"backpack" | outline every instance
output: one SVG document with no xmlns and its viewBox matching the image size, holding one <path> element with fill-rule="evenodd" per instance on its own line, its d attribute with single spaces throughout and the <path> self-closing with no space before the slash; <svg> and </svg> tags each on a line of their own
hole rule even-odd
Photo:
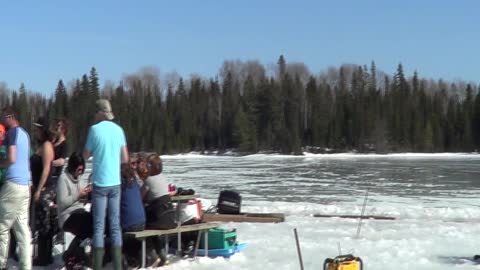
<svg viewBox="0 0 480 270">
<path fill-rule="evenodd" d="M 156 199 L 146 207 L 145 212 L 146 210 L 146 228 L 155 229 L 172 229 L 177 227 L 175 215 L 175 210 L 173 206 L 169 195 L 165 195 Z"/>
</svg>

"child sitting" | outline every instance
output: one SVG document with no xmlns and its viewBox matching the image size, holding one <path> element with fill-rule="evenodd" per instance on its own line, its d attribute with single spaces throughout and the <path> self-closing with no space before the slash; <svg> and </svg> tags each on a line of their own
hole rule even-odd
<svg viewBox="0 0 480 270">
<path fill-rule="evenodd" d="M 175 211 L 171 202 L 169 188 L 168 184 L 162 174 L 162 162 L 158 154 L 151 154 L 146 159 L 146 166 L 148 170 L 148 177 L 144 180 L 144 184 L 142 187 L 142 192 L 146 205 L 145 210 L 147 223 L 145 227 L 155 229 L 171 229 L 176 227 L 175 218 Z M 164 243 L 160 238 L 154 237 L 148 242 L 155 247 L 154 248 L 158 257 L 158 265 L 160 266 L 167 263 L 166 252 L 163 248 Z"/>
<path fill-rule="evenodd" d="M 157 229 L 171 229 L 176 227 L 175 220 L 175 213 L 171 201 L 168 183 L 161 173 L 162 173 L 162 162 L 158 154 L 151 154 L 146 159 L 149 176 L 145 180 L 142 188 L 142 192 L 146 206 L 147 227 Z"/>
</svg>

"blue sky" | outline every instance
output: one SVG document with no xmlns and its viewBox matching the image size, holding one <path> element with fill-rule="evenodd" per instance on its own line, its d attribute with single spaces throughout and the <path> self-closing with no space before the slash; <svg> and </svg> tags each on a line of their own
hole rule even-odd
<svg viewBox="0 0 480 270">
<path fill-rule="evenodd" d="M 343 63 L 368 64 L 374 60 L 379 68 L 392 75 L 398 63 L 402 62 L 409 76 L 416 68 L 422 77 L 480 82 L 480 30 L 479 25 L 480 1 L 471 0 L 449 1 L 379 1 L 300 1 L 265 0 L 219 1 L 208 0 L 186 1 L 8 1 L 1 4 L 0 12 L 0 81 L 6 82 L 9 88 L 17 89 L 22 81 L 28 89 L 50 94 L 60 78 L 67 82 L 88 72 L 91 66 L 96 66 L 102 82 L 106 80 L 119 81 L 123 74 L 134 72 L 145 66 L 156 66 L 163 72 L 177 71 L 184 76 L 194 73 L 209 77 L 214 76 L 225 59 L 257 60 L 266 65 L 275 62 L 282 53 L 287 61 L 306 63 L 312 72 L 317 73 L 331 66 L 338 66 Z"/>
</svg>

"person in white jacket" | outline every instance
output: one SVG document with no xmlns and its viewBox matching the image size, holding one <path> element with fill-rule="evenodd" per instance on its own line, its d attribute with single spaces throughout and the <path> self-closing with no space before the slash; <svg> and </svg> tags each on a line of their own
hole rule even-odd
<svg viewBox="0 0 480 270">
<path fill-rule="evenodd" d="M 93 223 L 92 214 L 84 208 L 87 201 L 88 195 L 91 192 L 92 188 L 88 181 L 88 178 L 82 176 L 85 169 L 85 160 L 81 154 L 74 152 L 69 158 L 67 168 L 59 177 L 57 185 L 57 206 L 59 226 L 63 231 L 72 233 L 76 237 L 72 241 L 68 249 L 64 254 L 64 260 L 69 257 L 69 252 L 75 249 L 84 239 L 93 237 Z"/>
</svg>

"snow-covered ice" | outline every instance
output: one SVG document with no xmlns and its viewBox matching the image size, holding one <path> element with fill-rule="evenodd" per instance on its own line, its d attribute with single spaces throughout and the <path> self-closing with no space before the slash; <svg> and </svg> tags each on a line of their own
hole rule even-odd
<svg viewBox="0 0 480 270">
<path fill-rule="evenodd" d="M 229 223 L 224 227 L 237 229 L 239 241 L 249 243 L 248 248 L 228 259 L 220 258 L 201 258 L 197 260 L 181 260 L 161 268 L 167 270 L 180 269 L 207 270 L 244 269 L 260 270 L 300 269 L 295 244 L 293 229 L 298 229 L 305 270 L 323 269 L 323 260 L 339 255 L 339 245 L 342 253 L 351 253 L 362 258 L 367 270 L 411 270 L 480 269 L 480 265 L 476 265 L 464 258 L 480 253 L 480 155 L 459 153 L 455 154 L 422 154 L 362 155 L 348 154 L 289 156 L 263 154 L 240 157 L 189 155 L 163 156 L 165 176 L 173 183 L 180 187 L 195 189 L 200 197 L 210 199 L 215 203 L 219 192 L 225 189 L 239 190 L 243 198 L 242 212 L 277 212 L 286 214 L 286 222 L 277 224 L 241 223 Z M 358 219 L 324 218 L 314 218 L 313 213 L 360 215 L 367 188 L 368 198 L 365 214 L 391 216 L 397 220 L 363 220 L 359 238 L 355 237 L 359 223 Z"/>
</svg>

